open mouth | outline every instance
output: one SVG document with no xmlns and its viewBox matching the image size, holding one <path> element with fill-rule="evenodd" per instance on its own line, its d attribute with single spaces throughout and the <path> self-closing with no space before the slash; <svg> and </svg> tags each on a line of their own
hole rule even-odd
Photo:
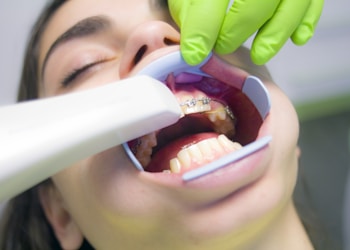
<svg viewBox="0 0 350 250">
<path fill-rule="evenodd" d="M 252 147 L 257 139 L 260 128 L 269 112 L 270 108 L 270 102 L 268 94 L 264 86 L 258 78 L 250 76 L 245 72 L 237 69 L 232 73 L 225 72 L 226 64 L 214 56 L 209 56 L 207 60 L 200 65 L 193 67 L 186 64 L 178 51 L 167 55 L 153 62 L 137 74 L 142 75 L 148 75 L 161 81 L 170 89 L 177 99 L 184 115 L 177 123 L 123 144 L 125 150 L 136 167 L 141 170 L 156 173 L 164 172 L 174 174 L 184 174 L 205 167 L 212 162 L 229 155 L 240 155 L 244 157 L 264 146 L 268 141 L 264 144 L 258 144 Z"/>
</svg>

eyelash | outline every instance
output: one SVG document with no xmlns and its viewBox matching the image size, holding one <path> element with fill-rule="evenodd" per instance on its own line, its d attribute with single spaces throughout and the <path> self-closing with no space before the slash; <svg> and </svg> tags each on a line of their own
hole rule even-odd
<svg viewBox="0 0 350 250">
<path fill-rule="evenodd" d="M 92 67 L 98 64 L 102 63 L 106 61 L 106 59 L 100 59 L 102 60 L 97 60 L 91 63 L 89 63 L 80 67 L 76 69 L 74 69 L 65 76 L 61 82 L 62 87 L 66 87 L 70 84 L 77 78 L 86 71 Z"/>
</svg>

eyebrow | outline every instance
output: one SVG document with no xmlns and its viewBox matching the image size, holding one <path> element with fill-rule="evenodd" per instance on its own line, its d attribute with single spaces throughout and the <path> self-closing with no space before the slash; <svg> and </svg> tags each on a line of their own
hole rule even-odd
<svg viewBox="0 0 350 250">
<path fill-rule="evenodd" d="M 42 71 L 41 76 L 43 76 L 47 62 L 49 58 L 57 48 L 70 41 L 79 38 L 87 37 L 101 32 L 111 27 L 111 23 L 110 19 L 105 16 L 92 16 L 94 17 L 89 17 L 80 21 L 70 28 L 55 40 L 55 41 L 51 46 L 48 51 L 43 62 Z"/>
</svg>

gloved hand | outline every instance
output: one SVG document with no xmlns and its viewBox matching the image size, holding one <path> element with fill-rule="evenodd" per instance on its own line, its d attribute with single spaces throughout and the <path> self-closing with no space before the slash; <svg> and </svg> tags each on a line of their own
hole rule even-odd
<svg viewBox="0 0 350 250">
<path fill-rule="evenodd" d="M 181 30 L 181 51 L 183 56 L 187 63 L 194 65 L 199 64 L 210 52 L 213 48 L 218 53 L 224 54 L 233 52 L 249 38 L 253 34 L 258 31 L 253 41 L 251 52 L 251 57 L 254 63 L 259 64 L 264 64 L 276 54 L 290 37 L 295 44 L 299 45 L 303 45 L 313 36 L 314 30 L 320 17 L 322 11 L 324 0 L 234 0 L 233 5 L 229 7 L 230 0 L 168 0 L 170 12 L 175 21 L 179 26 Z"/>
</svg>

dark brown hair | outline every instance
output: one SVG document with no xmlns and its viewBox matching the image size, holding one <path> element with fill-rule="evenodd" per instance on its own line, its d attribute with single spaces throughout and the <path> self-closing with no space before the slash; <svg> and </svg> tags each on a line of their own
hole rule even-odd
<svg viewBox="0 0 350 250">
<path fill-rule="evenodd" d="M 40 40 L 42 35 L 46 28 L 48 22 L 55 11 L 65 3 L 65 0 L 54 0 L 45 7 L 34 26 L 33 27 L 30 38 L 27 44 L 26 51 L 24 59 L 18 94 L 18 101 L 30 100 L 38 98 L 39 88 L 38 89 L 39 78 L 38 69 L 39 63 L 38 63 Z"/>
<path fill-rule="evenodd" d="M 45 188 L 49 185 L 52 185 L 51 180 L 47 180 L 42 183 L 22 193 L 9 201 L 4 212 L 1 217 L 0 232 L 0 250 L 52 250 L 61 249 L 60 245 L 56 238 L 54 233 L 45 215 L 40 202 L 38 192 L 40 188 Z M 38 84 L 39 82 L 38 63 L 40 40 L 52 15 L 67 1 L 64 0 L 54 0 L 46 5 L 34 26 L 31 32 L 31 37 L 27 44 L 26 52 L 24 59 L 18 95 L 18 101 L 37 99 L 39 90 Z M 93 249 L 85 240 L 80 249 L 83 250 Z"/>
</svg>

